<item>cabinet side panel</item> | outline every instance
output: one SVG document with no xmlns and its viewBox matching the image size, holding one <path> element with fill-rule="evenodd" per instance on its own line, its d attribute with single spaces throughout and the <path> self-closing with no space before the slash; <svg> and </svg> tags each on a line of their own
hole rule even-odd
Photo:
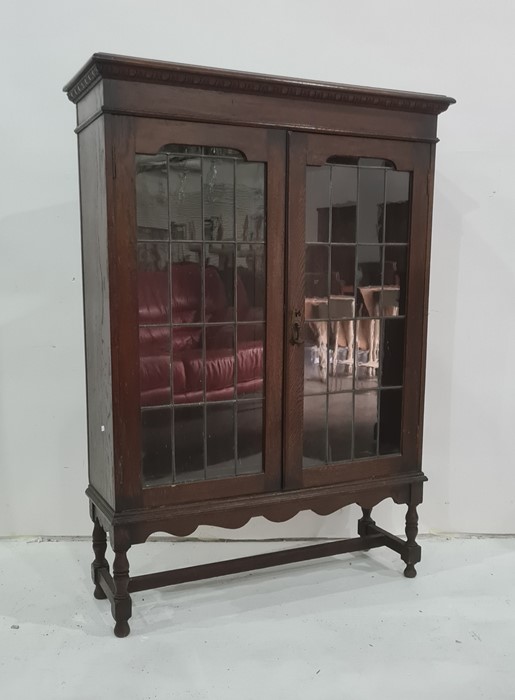
<svg viewBox="0 0 515 700">
<path fill-rule="evenodd" d="M 88 428 L 89 481 L 106 500 L 109 504 L 114 505 L 113 440 L 111 360 L 108 268 L 104 120 L 100 117 L 79 134 L 79 165 L 80 177 L 83 283 Z"/>
</svg>

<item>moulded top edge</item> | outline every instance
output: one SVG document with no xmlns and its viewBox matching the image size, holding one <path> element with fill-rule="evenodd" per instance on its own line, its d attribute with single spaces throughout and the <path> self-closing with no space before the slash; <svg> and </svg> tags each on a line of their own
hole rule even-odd
<svg viewBox="0 0 515 700">
<path fill-rule="evenodd" d="M 76 103 L 102 78 L 180 86 L 201 89 L 249 94 L 347 104 L 358 106 L 438 115 L 456 101 L 448 96 L 382 89 L 245 72 L 138 58 L 96 52 L 70 81 L 63 88 L 72 102 Z"/>
</svg>

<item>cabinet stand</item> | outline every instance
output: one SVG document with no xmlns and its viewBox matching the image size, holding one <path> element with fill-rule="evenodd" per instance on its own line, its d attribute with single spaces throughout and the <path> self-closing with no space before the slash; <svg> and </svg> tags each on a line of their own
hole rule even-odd
<svg viewBox="0 0 515 700">
<path fill-rule="evenodd" d="M 132 604 L 130 593 L 262 569 L 348 553 L 369 550 L 384 546 L 398 553 L 406 564 L 404 575 L 408 578 L 414 578 L 417 572 L 414 565 L 421 561 L 421 548 L 415 541 L 418 530 L 417 505 L 422 501 L 422 483 L 410 484 L 408 491 L 409 497 L 406 519 L 406 541 L 379 527 L 371 517 L 372 507 L 362 507 L 363 515 L 358 522 L 358 537 L 338 540 L 273 552 L 254 555 L 205 564 L 173 569 L 130 577 L 127 553 L 129 548 L 130 530 L 123 526 L 111 526 L 110 538 L 115 556 L 112 576 L 105 558 L 106 544 L 106 532 L 94 504 L 90 503 L 91 516 L 94 522 L 93 543 L 95 559 L 92 565 L 92 577 L 95 585 L 94 594 L 96 599 L 109 599 L 115 624 L 114 632 L 117 637 L 127 637 L 131 631 L 128 622 L 132 613 Z M 149 524 L 148 529 L 155 529 Z"/>
</svg>

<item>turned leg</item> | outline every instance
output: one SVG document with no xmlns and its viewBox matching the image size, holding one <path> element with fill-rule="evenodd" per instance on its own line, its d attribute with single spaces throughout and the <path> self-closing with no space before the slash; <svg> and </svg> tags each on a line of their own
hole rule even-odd
<svg viewBox="0 0 515 700">
<path fill-rule="evenodd" d="M 405 549 L 401 556 L 406 565 L 404 575 L 409 578 L 414 578 L 417 574 L 415 566 L 421 559 L 421 547 L 416 543 L 416 539 L 418 532 L 418 517 L 416 504 L 409 504 L 406 516 L 406 525 L 405 530 L 407 539 Z"/>
<path fill-rule="evenodd" d="M 372 508 L 362 508 L 363 515 L 358 521 L 358 534 L 361 538 L 370 534 L 369 530 L 369 526 L 375 525 L 375 521 L 371 517 Z M 362 550 L 366 552 L 370 549 L 366 548 Z"/>
<path fill-rule="evenodd" d="M 372 508 L 362 508 L 363 515 L 358 521 L 358 535 L 362 537 L 369 534 L 369 526 L 375 525 L 375 521 L 371 517 Z"/>
<path fill-rule="evenodd" d="M 130 546 L 129 544 L 120 545 L 116 544 L 113 547 L 115 554 L 113 566 L 114 595 L 112 603 L 112 613 L 115 620 L 114 634 L 118 637 L 125 637 L 129 634 L 130 630 L 128 622 L 132 613 L 132 602 L 128 592 L 129 578 L 129 564 L 127 556 L 127 552 Z"/>
<path fill-rule="evenodd" d="M 91 574 L 94 585 L 95 583 L 94 597 L 98 599 L 104 599 L 107 597 L 99 583 L 98 573 L 100 569 L 109 569 L 109 565 L 105 557 L 107 545 L 106 535 L 105 531 L 97 519 L 94 524 L 92 539 L 92 544 L 95 557 L 91 567 Z"/>
</svg>

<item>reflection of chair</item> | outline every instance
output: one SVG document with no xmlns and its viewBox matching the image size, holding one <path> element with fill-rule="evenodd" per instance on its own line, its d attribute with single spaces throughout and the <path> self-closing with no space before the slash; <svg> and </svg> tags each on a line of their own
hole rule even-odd
<svg viewBox="0 0 515 700">
<path fill-rule="evenodd" d="M 338 296 L 334 295 L 329 298 L 329 317 L 334 320 L 331 321 L 331 328 L 333 340 L 332 373 L 335 377 L 337 373 L 338 357 L 338 351 L 340 347 L 348 349 L 346 357 L 343 361 L 345 372 L 351 372 L 354 362 L 354 326 L 352 318 L 354 317 L 355 309 L 355 301 L 353 297 L 344 295 Z"/>
<path fill-rule="evenodd" d="M 327 377 L 327 345 L 328 347 L 327 321 L 319 321 L 315 319 L 327 317 L 327 300 L 323 298 L 310 297 L 305 299 L 305 319 L 307 324 L 315 339 L 318 356 L 318 362 L 320 370 L 320 377 L 323 382 Z"/>
<path fill-rule="evenodd" d="M 328 348 L 332 350 L 330 373 L 334 376 L 337 372 L 339 348 L 347 349 L 346 359 L 342 361 L 346 372 L 351 370 L 353 363 L 354 331 L 352 319 L 354 315 L 355 302 L 354 297 L 341 295 L 333 295 L 328 298 L 305 298 L 305 318 L 315 338 L 319 360 L 321 380 L 325 382 L 327 378 Z"/>
<path fill-rule="evenodd" d="M 359 362 L 359 367 L 363 368 L 366 374 L 370 376 L 376 376 L 379 363 L 380 323 L 378 317 L 380 314 L 380 303 L 381 287 L 370 287 L 360 287 L 359 290 L 363 303 L 361 310 L 361 316 L 357 322 L 357 341 L 358 349 L 367 352 L 367 360 Z"/>
<path fill-rule="evenodd" d="M 399 312 L 399 286 L 382 287 L 376 286 L 364 286 L 358 288 L 363 304 L 361 311 L 363 312 L 357 323 L 357 344 L 359 349 L 368 352 L 368 360 L 358 363 L 370 377 L 377 374 L 379 363 L 380 335 L 380 323 L 379 316 L 397 316 Z M 380 302 L 382 292 L 382 304 Z"/>
<path fill-rule="evenodd" d="M 380 316 L 389 317 L 399 315 L 399 286 L 392 285 L 387 287 L 373 286 L 359 286 L 360 307 L 359 314 L 354 327 L 355 307 L 354 296 L 344 295 L 332 295 L 328 297 L 308 297 L 305 301 L 305 315 L 306 321 L 315 339 L 318 354 L 321 380 L 326 382 L 328 371 L 328 348 L 330 360 L 329 374 L 336 376 L 338 371 L 338 363 L 343 364 L 345 373 L 351 372 L 354 362 L 354 354 L 364 353 L 367 358 L 355 363 L 369 376 L 376 376 L 379 364 L 380 340 Z M 341 359 L 339 348 L 347 349 L 345 359 Z"/>
</svg>

